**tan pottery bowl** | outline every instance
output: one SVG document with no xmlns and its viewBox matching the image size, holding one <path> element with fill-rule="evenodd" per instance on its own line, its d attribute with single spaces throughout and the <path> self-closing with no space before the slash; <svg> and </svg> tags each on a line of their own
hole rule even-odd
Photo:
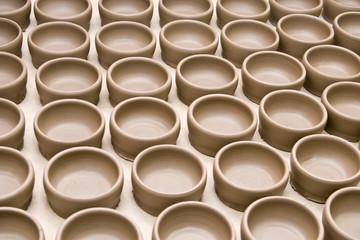
<svg viewBox="0 0 360 240">
<path fill-rule="evenodd" d="M 23 35 L 21 27 L 14 21 L 9 19 L 0 17 L 0 37 L 1 35 L 0 44 L 0 51 L 2 51 L 14 54 L 20 57 L 22 56 L 22 52 L 21 50 L 23 38 Z"/>
<path fill-rule="evenodd" d="M 360 10 L 360 2 L 357 0 L 324 0 L 323 12 L 322 14 L 325 19 L 330 22 L 334 22 L 333 21 L 336 17 L 342 13 L 347 12 L 359 12 Z"/>
<path fill-rule="evenodd" d="M 358 23 L 359 23 L 360 19 L 360 9 L 359 12 L 346 12 L 338 15 L 335 19 L 333 23 L 333 26 L 335 34 L 335 39 L 337 44 L 351 50 L 359 55 L 360 55 L 360 27 Z"/>
<path fill-rule="evenodd" d="M 10 19 L 14 21 L 20 26 L 22 30 L 26 29 L 30 23 L 31 2 L 31 0 L 4 0 L 0 3 L 2 4 L 0 11 L 0 17 L 6 18 Z"/>
</svg>

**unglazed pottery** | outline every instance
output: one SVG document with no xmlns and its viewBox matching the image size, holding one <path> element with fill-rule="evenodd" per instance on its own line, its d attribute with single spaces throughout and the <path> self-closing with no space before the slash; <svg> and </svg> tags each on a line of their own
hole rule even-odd
<svg viewBox="0 0 360 240">
<path fill-rule="evenodd" d="M 191 55 L 200 54 L 214 54 L 217 48 L 219 40 L 218 36 L 214 29 L 208 25 L 199 21 L 191 20 L 176 20 L 178 21 L 173 21 L 167 24 L 161 28 L 159 39 L 160 39 L 161 55 L 164 62 L 174 68 L 176 68 L 177 64 L 183 59 Z"/>
<path fill-rule="evenodd" d="M 216 154 L 213 166 L 213 175 L 216 193 L 221 200 L 227 205 L 237 210 L 244 211 L 253 201 L 266 196 L 282 194 L 287 184 L 289 176 L 289 170 L 285 161 L 279 153 L 274 149 L 264 144 L 250 141 L 243 141 L 229 144 L 224 147 Z"/>
<path fill-rule="evenodd" d="M 227 59 L 231 61 L 235 66 L 240 68 L 242 63 L 246 57 L 255 52 L 269 50 L 277 50 L 279 43 L 279 37 L 276 31 L 269 25 L 259 21 L 253 20 L 238 20 L 227 23 L 223 28 L 221 32 L 221 36 L 222 56 Z"/>
<path fill-rule="evenodd" d="M 125 0 L 121 1 L 115 0 L 99 0 L 98 5 L 99 13 L 101 20 L 101 24 L 102 26 L 108 23 L 118 21 L 132 21 L 141 23 L 150 26 L 150 22 L 152 18 L 153 14 L 154 5 L 152 0 Z"/>
<path fill-rule="evenodd" d="M 79 146 L 86 146 L 101 147 L 105 126 L 105 121 L 104 117 L 98 108 L 87 101 L 75 99 L 64 99 L 60 100 L 54 101 L 44 106 L 37 114 L 34 119 L 34 130 L 38 143 L 41 154 L 47 159 L 49 159 L 59 152 L 68 148 Z"/>
<path fill-rule="evenodd" d="M 302 61 L 306 69 L 307 74 L 304 86 L 308 91 L 317 96 L 321 96 L 324 89 L 331 84 L 340 81 L 347 81 L 360 82 L 360 56 L 343 47 L 331 45 L 320 45 L 311 48 L 306 51 L 303 57 Z"/>
<path fill-rule="evenodd" d="M 176 71 L 176 85 L 178 98 L 184 103 L 188 105 L 196 99 L 202 96 L 210 94 L 219 93 L 233 95 L 237 87 L 239 75 L 238 71 L 232 63 L 222 58 L 212 55 L 199 54 L 197 55 L 190 56 L 182 60 L 178 65 Z"/>
<path fill-rule="evenodd" d="M 242 76 L 242 89 L 245 95 L 252 101 L 258 104 L 265 95 L 271 92 L 282 89 L 287 89 L 300 90 L 304 83 L 306 74 L 306 70 L 300 61 L 290 55 L 276 51 L 261 51 L 249 55 L 244 61 L 242 65 L 241 78 Z"/>
<path fill-rule="evenodd" d="M 45 240 L 44 232 L 41 226 L 38 221 L 25 211 L 17 208 L 9 207 L 0 207 L 0 239 L 18 239 Z"/>
<path fill-rule="evenodd" d="M 11 148 L 5 147 L 0 147 L 0 206 L 6 206 L 27 209 L 31 201 L 34 184 L 35 177 L 33 167 L 31 161 L 29 160 L 20 152 Z"/>
<path fill-rule="evenodd" d="M 289 239 L 323 240 L 324 236 L 324 231 L 321 222 L 312 211 L 301 203 L 286 197 L 266 197 L 258 200 L 251 204 L 245 211 L 241 221 L 240 230 L 241 240 L 248 240 Z"/>
<path fill-rule="evenodd" d="M 63 151 L 53 157 L 46 166 L 44 173 L 43 184 L 47 199 L 52 209 L 60 216 L 65 218 L 78 211 L 86 208 L 97 207 L 103 207 L 114 208 L 118 205 L 123 186 L 124 177 L 122 169 L 119 161 L 103 150 L 92 147 L 75 147 Z"/>
<path fill-rule="evenodd" d="M 131 161 L 143 150 L 154 145 L 163 144 L 175 144 L 179 134 L 180 128 L 180 119 L 178 114 L 170 104 L 163 100 L 152 97 L 138 97 L 128 99 L 118 104 L 111 113 L 110 120 L 110 125 L 111 141 L 115 151 L 122 157 Z"/>
<path fill-rule="evenodd" d="M 27 77 L 27 68 L 23 60 L 15 55 L 5 52 L 0 52 L 0 97 L 10 100 L 17 104 L 23 101 L 26 95 L 27 89 L 26 91 Z"/>
<path fill-rule="evenodd" d="M 360 139 L 360 83 L 348 82 L 340 82 L 329 85 L 324 91 L 322 95 L 322 102 L 327 110 L 328 114 L 328 120 L 325 129 L 328 133 L 339 136 L 349 141 L 353 141 L 354 142 Z"/>
<path fill-rule="evenodd" d="M 213 156 L 224 146 L 232 142 L 243 140 L 250 140 L 254 135 L 257 124 L 257 117 L 254 111 L 243 101 L 236 97 L 223 94 L 211 94 L 199 98 L 192 103 L 189 108 L 187 113 L 188 135 L 191 144 L 200 152 L 209 156 Z"/>
<path fill-rule="evenodd" d="M 15 22 L 9 19 L 0 17 L 0 51 L 8 52 L 16 55 L 20 57 L 22 56 L 21 48 L 22 46 L 23 35 L 21 27 Z"/>
<path fill-rule="evenodd" d="M 138 56 L 151 58 L 154 54 L 156 43 L 156 37 L 152 30 L 148 27 L 140 23 L 127 21 L 119 21 L 110 23 L 100 28 L 96 34 L 95 39 L 95 44 L 98 55 L 99 62 L 103 68 L 107 69 L 116 61 L 123 58 Z"/>
<path fill-rule="evenodd" d="M 170 73 L 163 64 L 158 61 L 144 57 L 129 57 L 117 61 L 108 69 L 106 77 L 107 83 L 107 87 L 109 94 L 109 99 L 112 105 L 115 106 L 120 102 L 129 98 L 142 96 L 155 97 L 165 100 L 167 100 L 172 84 L 172 78 Z"/>
<path fill-rule="evenodd" d="M 50 22 L 39 25 L 30 32 L 28 36 L 28 45 L 34 67 L 37 68 L 43 63 L 52 59 L 63 57 L 75 57 L 87 59 L 90 47 L 90 41 L 89 36 L 85 29 L 74 23 L 59 21 L 54 22 Z"/>
<path fill-rule="evenodd" d="M 0 146 L 4 146 L 13 148 L 21 150 L 23 146 L 23 140 L 25 128 L 25 117 L 23 112 L 19 106 L 12 102 L 4 98 L 0 98 Z"/>
<path fill-rule="evenodd" d="M 321 133 L 324 129 L 327 119 L 327 113 L 325 107 L 316 99 L 308 94 L 299 91 L 291 90 L 277 90 L 266 95 L 259 104 L 259 132 L 263 140 L 274 147 L 284 151 L 290 151 L 297 141 L 305 136 L 317 133 Z"/>
<path fill-rule="evenodd" d="M 360 27 L 358 23 L 360 22 L 360 11 L 358 12 L 346 12 L 338 15 L 335 19 L 333 23 L 333 27 L 335 32 L 335 37 L 336 43 L 360 55 Z"/>
<path fill-rule="evenodd" d="M 128 217 L 115 210 L 107 208 L 96 207 L 82 210 L 72 215 L 66 219 L 59 229 L 56 236 L 55 240 L 92 239 L 121 239 L 142 240 L 141 232 L 137 225 Z"/>
<path fill-rule="evenodd" d="M 199 202 L 188 201 L 186 202 L 178 203 L 169 207 L 162 212 L 155 221 L 154 228 L 153 226 L 152 240 L 175 239 L 183 239 L 187 238 L 196 239 L 229 240 L 236 240 L 236 235 L 235 230 L 231 222 L 218 210 L 208 204 Z"/>
<path fill-rule="evenodd" d="M 280 37 L 280 41 L 279 50 L 289 54 L 299 59 L 302 59 L 304 53 L 310 48 L 314 46 L 326 44 L 332 44 L 334 37 L 334 31 L 329 23 L 315 16 L 304 14 L 293 14 L 282 17 L 279 21 L 277 25 L 277 31 Z"/>
<path fill-rule="evenodd" d="M 24 30 L 27 28 L 30 23 L 30 18 L 29 18 L 31 10 L 31 0 L 2 0 L 1 3 L 0 13 L 0 17 L 6 18 L 10 19 L 14 21 Z"/>
<path fill-rule="evenodd" d="M 186 19 L 197 20 L 209 24 L 212 17 L 214 8 L 213 4 L 211 0 L 199 0 L 195 1 L 191 0 L 184 0 L 180 1 L 176 0 L 159 0 L 158 8 L 160 21 L 160 26 L 163 26 L 168 23 L 177 20 Z"/>
<path fill-rule="evenodd" d="M 359 12 L 360 10 L 360 2 L 357 0 L 324 0 L 323 12 L 323 16 L 327 21 L 331 22 L 340 14 L 346 12 Z"/>
<path fill-rule="evenodd" d="M 62 99 L 73 98 L 85 100 L 97 105 L 99 98 L 99 94 L 101 89 L 102 77 L 100 70 L 92 63 L 83 59 L 66 57 L 51 60 L 40 66 L 35 76 L 35 81 L 40 100 L 43 105 L 56 100 Z"/>
<path fill-rule="evenodd" d="M 220 29 L 229 22 L 236 20 L 244 19 L 248 19 L 257 20 L 265 23 L 268 19 L 270 14 L 270 6 L 267 0 L 262 0 L 258 1 L 248 0 L 217 0 L 216 9 L 217 20 L 217 24 Z"/>
<path fill-rule="evenodd" d="M 348 187 L 337 191 L 332 194 L 327 200 L 324 207 L 322 219 L 324 227 L 326 239 L 331 240 L 336 240 L 359 239 L 360 235 L 358 229 L 359 223 L 360 210 L 359 206 L 360 196 L 360 187 Z"/>
</svg>

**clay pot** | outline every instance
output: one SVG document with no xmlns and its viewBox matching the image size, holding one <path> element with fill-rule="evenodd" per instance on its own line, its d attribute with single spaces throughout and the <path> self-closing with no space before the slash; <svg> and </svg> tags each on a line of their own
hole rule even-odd
<svg viewBox="0 0 360 240">
<path fill-rule="evenodd" d="M 339 14 L 335 19 L 333 23 L 333 27 L 335 32 L 335 37 L 336 43 L 360 55 L 360 44 L 359 46 L 360 39 L 360 35 L 358 30 L 358 23 L 360 20 L 360 12 L 347 12 L 345 13 Z"/>
<path fill-rule="evenodd" d="M 1 2 L 0 17 L 10 19 L 14 21 L 20 26 L 23 31 L 27 28 L 30 23 L 31 2 L 31 0 L 4 0 Z"/>
<path fill-rule="evenodd" d="M 0 42 L 0 51 L 2 51 L 14 54 L 20 57 L 22 56 L 21 48 L 22 46 L 23 35 L 21 27 L 15 22 L 9 19 L 0 17 L 0 33 L 1 37 Z"/>
<path fill-rule="evenodd" d="M 332 23 L 335 18 L 340 14 L 346 12 L 359 12 L 360 10 L 360 3 L 356 0 L 324 0 L 323 13 L 323 17 L 328 21 Z"/>
</svg>

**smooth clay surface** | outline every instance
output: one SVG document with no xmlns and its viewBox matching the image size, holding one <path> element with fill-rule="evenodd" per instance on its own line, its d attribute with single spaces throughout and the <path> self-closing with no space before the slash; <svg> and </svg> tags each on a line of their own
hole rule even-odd
<svg viewBox="0 0 360 240">
<path fill-rule="evenodd" d="M 333 27 L 335 32 L 335 39 L 337 43 L 338 44 L 360 55 L 360 28 L 358 23 L 360 22 L 360 11 L 358 12 L 349 12 L 343 13 L 337 16 L 334 21 L 333 23 Z"/>
<path fill-rule="evenodd" d="M 14 21 L 25 31 L 25 29 L 29 26 L 30 22 L 31 4 L 31 0 L 2 0 L 1 3 L 0 13 L 0 17 L 2 17 L 10 19 Z"/>
<path fill-rule="evenodd" d="M 11 53 L 21 57 L 22 55 L 21 46 L 22 48 L 23 35 L 22 30 L 19 25 L 15 22 L 9 19 L 3 18 L 0 17 L 0 51 L 3 51 Z"/>
<path fill-rule="evenodd" d="M 322 16 L 328 21 L 332 23 L 335 18 L 339 15 L 345 12 L 359 12 L 360 10 L 360 2 L 357 0 L 324 0 L 324 4 Z"/>
</svg>

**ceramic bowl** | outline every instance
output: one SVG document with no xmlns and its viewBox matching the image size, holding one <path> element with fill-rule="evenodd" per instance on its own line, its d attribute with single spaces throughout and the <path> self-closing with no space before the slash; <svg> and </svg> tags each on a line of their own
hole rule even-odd
<svg viewBox="0 0 360 240">
<path fill-rule="evenodd" d="M 75 147 L 63 151 L 54 156 L 45 167 L 43 180 L 43 184 L 47 199 L 53 211 L 65 219 L 72 214 L 80 210 L 93 207 L 103 207 L 114 208 L 118 205 L 123 186 L 124 176 L 119 161 L 103 150 L 92 147 Z"/>
<path fill-rule="evenodd" d="M 202 96 L 210 94 L 219 93 L 233 95 L 237 87 L 239 76 L 238 71 L 232 63 L 222 58 L 212 55 L 205 55 L 202 54 L 190 56 L 182 60 L 178 65 L 176 71 L 176 82 L 178 98 L 187 105 L 191 104 L 196 99 Z"/>
<path fill-rule="evenodd" d="M 217 48 L 219 40 L 218 36 L 214 29 L 208 25 L 199 21 L 191 20 L 178 20 L 169 23 L 162 27 L 160 33 L 159 40 L 160 38 L 161 55 L 164 62 L 174 68 L 176 68 L 177 64 L 183 59 L 191 55 L 200 54 L 214 54 Z"/>
<path fill-rule="evenodd" d="M 107 87 L 109 94 L 109 99 L 112 105 L 115 106 L 119 103 L 129 98 L 143 96 L 156 97 L 165 100 L 167 100 L 172 84 L 172 78 L 170 73 L 163 64 L 158 61 L 149 58 L 141 57 L 130 57 L 116 61 L 108 70 L 106 77 L 107 83 Z"/>
<path fill-rule="evenodd" d="M 235 230 L 231 222 L 218 210 L 207 204 L 199 202 L 188 201 L 186 202 L 178 203 L 169 207 L 162 212 L 155 221 L 152 234 L 152 240 L 169 239 L 183 239 L 189 237 L 192 239 L 208 239 L 221 240 L 219 239 L 236 240 L 236 235 Z"/>
<path fill-rule="evenodd" d="M 232 208 L 243 212 L 251 203 L 260 198 L 272 195 L 281 195 L 286 186 L 289 176 L 289 170 L 285 161 L 281 155 L 273 148 L 265 144 L 249 141 L 243 141 L 229 144 L 219 150 L 215 157 L 213 164 L 213 175 L 216 192 L 221 201 Z"/>
<path fill-rule="evenodd" d="M 89 239 L 97 238 L 106 239 L 121 239 L 142 240 L 142 235 L 137 225 L 129 218 L 115 210 L 106 208 L 97 207 L 88 209 L 82 210 L 72 215 L 64 221 L 64 223 L 60 226 L 55 239 L 58 240 Z"/>
<path fill-rule="evenodd" d="M 21 27 L 15 22 L 9 19 L 0 17 L 0 33 L 1 37 L 0 42 L 0 51 L 2 51 L 14 54 L 20 57 L 22 56 L 21 48 L 22 46 L 23 35 Z"/>
<path fill-rule="evenodd" d="M 301 60 L 306 51 L 310 48 L 314 46 L 326 44 L 332 44 L 334 37 L 334 32 L 330 24 L 318 17 L 310 15 L 304 14 L 293 14 L 282 17 L 279 21 L 277 25 L 277 31 L 280 37 L 280 41 L 279 50 L 289 54 Z"/>
<path fill-rule="evenodd" d="M 276 51 L 260 51 L 262 52 L 257 52 L 250 55 L 245 59 L 242 65 L 241 78 L 242 76 L 242 89 L 245 95 L 252 101 L 258 104 L 265 95 L 271 92 L 282 89 L 287 89 L 300 90 L 304 83 L 306 74 L 306 70 L 300 61 L 290 55 Z"/>
<path fill-rule="evenodd" d="M 111 0 L 99 0 L 98 5 L 99 13 L 101 20 L 101 26 L 105 25 L 111 22 L 120 21 L 132 21 L 141 23 L 150 26 L 150 24 L 153 14 L 154 5 L 152 0 L 127 0 L 123 1 Z"/>
<path fill-rule="evenodd" d="M 322 132 L 325 127 L 327 119 L 327 113 L 325 107 L 316 99 L 308 94 L 294 90 L 277 90 L 266 95 L 259 104 L 259 132 L 263 140 L 274 147 L 284 151 L 291 151 L 292 147 L 297 141 L 305 136 Z"/>
<path fill-rule="evenodd" d="M 322 97 L 322 101 L 328 113 L 328 120 L 325 129 L 328 133 L 341 137 L 349 141 L 357 142 L 360 138 L 360 83 L 348 82 L 341 82 L 332 84 L 323 91 Z"/>
<path fill-rule="evenodd" d="M 68 148 L 79 146 L 86 146 L 101 147 L 105 126 L 105 121 L 103 115 L 97 107 L 87 101 L 75 99 L 64 99 L 52 102 L 44 106 L 37 114 L 34 119 L 34 131 L 39 145 L 39 149 L 42 155 L 47 159 L 49 159 L 59 152 Z"/>
<path fill-rule="evenodd" d="M 184 0 L 180 1 L 174 0 L 159 0 L 158 9 L 160 21 L 160 25 L 161 27 L 168 23 L 172 21 L 186 19 L 197 20 L 209 24 L 212 17 L 214 8 L 213 4 L 211 0 L 199 0 L 195 1 L 191 0 Z"/>
<path fill-rule="evenodd" d="M 335 33 L 335 37 L 336 43 L 360 55 L 360 29 L 358 23 L 359 21 L 360 23 L 360 12 L 348 12 L 340 14 L 334 19 L 333 26 Z"/>
<path fill-rule="evenodd" d="M 62 99 L 73 98 L 85 100 L 97 105 L 99 98 L 99 94 L 101 89 L 102 79 L 102 75 L 99 69 L 92 63 L 83 59 L 66 57 L 51 60 L 43 64 L 38 70 L 35 76 L 35 81 L 37 90 L 40 97 L 40 101 L 43 105 L 56 100 Z"/>
<path fill-rule="evenodd" d="M 240 231 L 241 239 L 244 240 L 251 240 L 255 239 L 259 240 L 272 239 L 296 239 L 319 240 L 324 239 L 324 231 L 321 222 L 312 211 L 301 203 L 286 197 L 266 197 L 258 200 L 251 204 L 245 211 L 241 221 Z"/>
<path fill-rule="evenodd" d="M 90 41 L 89 36 L 85 29 L 76 24 L 68 22 L 62 22 L 52 22 L 44 23 L 35 27 L 28 35 L 28 45 L 34 67 L 37 68 L 43 63 L 52 59 L 63 57 L 75 57 L 87 59 L 90 47 Z"/>
<path fill-rule="evenodd" d="M 236 20 L 244 19 L 248 19 L 257 20 L 265 23 L 268 19 L 270 14 L 270 6 L 267 0 L 262 0 L 258 1 L 246 0 L 217 0 L 216 9 L 217 20 L 217 24 L 220 29 L 229 22 Z"/>
<path fill-rule="evenodd" d="M 27 68 L 23 60 L 15 55 L 5 52 L 0 52 L 0 97 L 10 100 L 17 104 L 23 101 L 26 95 L 27 89 L 26 91 L 27 77 Z"/>
<path fill-rule="evenodd" d="M 0 17 L 10 19 L 14 21 L 24 30 L 27 28 L 30 23 L 31 2 L 31 0 L 4 0 L 0 2 L 2 6 L 0 10 Z"/>
<path fill-rule="evenodd" d="M 223 28 L 221 32 L 221 36 L 222 56 L 227 59 L 231 61 L 236 67 L 240 68 L 242 63 L 246 57 L 255 52 L 269 50 L 277 50 L 279 43 L 279 37 L 276 31 L 272 27 L 267 24 L 254 20 L 238 20 L 227 23 Z"/>
<path fill-rule="evenodd" d="M 320 96 L 326 87 L 333 83 L 341 81 L 347 81 L 360 82 L 360 56 L 351 51 L 342 47 L 331 45 L 320 45 L 311 48 L 305 52 L 302 61 L 306 69 L 307 74 L 304 86 L 308 91 L 317 96 Z"/>
<path fill-rule="evenodd" d="M 324 207 L 323 214 L 322 218 L 325 231 L 325 235 L 328 240 L 337 240 L 358 239 L 360 238 L 359 231 L 358 232 L 360 209 L 359 207 L 360 197 L 360 187 L 348 187 L 337 191 L 332 194 L 327 200 Z"/>
<path fill-rule="evenodd" d="M 22 239 L 41 240 L 45 240 L 44 232 L 41 226 L 38 221 L 25 211 L 17 208 L 9 207 L 0 207 L 0 220 L 1 218 L 0 227 L 0 239 Z"/>
<path fill-rule="evenodd" d="M 127 21 L 120 21 L 116 22 L 110 23 L 100 28 L 96 34 L 95 39 L 95 43 L 99 62 L 103 68 L 107 69 L 116 61 L 123 58 L 138 56 L 151 58 L 154 54 L 156 43 L 156 37 L 152 30 L 148 27 L 140 23 Z"/>
<path fill-rule="evenodd" d="M 4 98 L 0 98 L 0 146 L 4 146 L 13 148 L 21 150 L 23 146 L 23 140 L 25 128 L 25 117 L 23 112 L 19 106 L 12 102 Z"/>
<path fill-rule="evenodd" d="M 360 2 L 357 0 L 324 0 L 323 12 L 323 16 L 327 21 L 331 22 L 340 14 L 346 12 L 359 12 L 360 10 Z"/>
<path fill-rule="evenodd" d="M 192 103 L 189 108 L 187 113 L 188 135 L 191 144 L 200 152 L 209 156 L 213 156 L 224 146 L 232 142 L 243 140 L 250 140 L 254 135 L 257 124 L 257 117 L 254 111 L 243 101 L 236 97 L 223 94 L 211 94 L 199 98 Z"/>
<path fill-rule="evenodd" d="M 179 134 L 180 128 L 180 122 L 179 115 L 171 105 L 165 101 L 157 98 L 149 97 L 137 97 L 135 98 L 127 99 L 116 106 L 110 116 L 110 126 L 111 140 L 115 151 L 122 157 L 131 161 L 143 150 L 154 145 L 165 144 L 175 144 Z"/>
<path fill-rule="evenodd" d="M 290 162 L 291 168 L 291 172 L 290 181 L 293 188 L 307 199 L 320 203 L 324 203 L 329 196 L 335 191 L 343 187 L 354 186 L 358 184 L 360 179 L 360 152 L 347 141 L 335 136 L 316 134 L 300 139 L 293 147 Z"/>
<path fill-rule="evenodd" d="M 31 201 L 35 178 L 34 171 L 31 161 L 29 160 L 20 152 L 11 148 L 5 147 L 0 147 L 0 189 L 0 206 L 6 206 L 27 209 Z"/>
<path fill-rule="evenodd" d="M 274 24 L 274 25 L 283 17 L 290 14 L 304 14 L 316 16 L 319 16 L 322 10 L 323 6 L 323 1 L 325 0 L 269 0 L 270 8 L 271 9 L 270 14 L 270 22 Z"/>
</svg>

